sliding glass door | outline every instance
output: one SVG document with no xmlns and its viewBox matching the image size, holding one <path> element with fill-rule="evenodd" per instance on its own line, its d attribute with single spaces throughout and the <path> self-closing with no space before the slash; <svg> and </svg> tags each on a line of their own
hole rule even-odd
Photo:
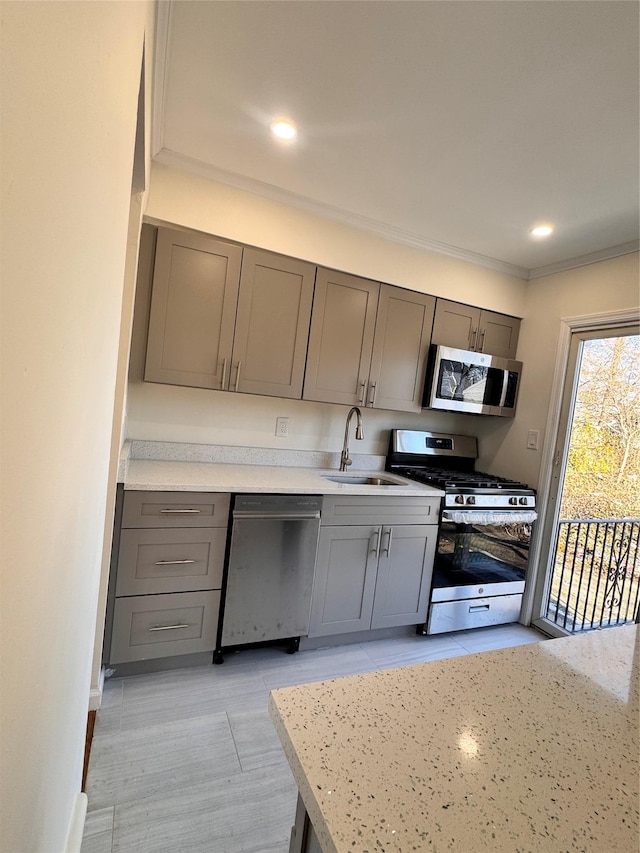
<svg viewBox="0 0 640 853">
<path fill-rule="evenodd" d="M 637 621 L 640 601 L 640 338 L 638 326 L 626 326 L 572 332 L 554 454 L 540 541 L 538 580 L 534 598 L 533 623 L 549 634 L 557 636 Z"/>
</svg>

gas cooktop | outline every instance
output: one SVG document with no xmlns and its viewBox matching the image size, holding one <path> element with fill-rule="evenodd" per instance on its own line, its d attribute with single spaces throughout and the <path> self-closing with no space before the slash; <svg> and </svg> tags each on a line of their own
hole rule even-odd
<svg viewBox="0 0 640 853">
<path fill-rule="evenodd" d="M 453 435 L 413 430 L 392 430 L 386 468 L 390 472 L 445 490 L 444 506 L 466 505 L 510 509 L 535 506 L 535 491 L 525 484 L 474 470 L 477 454 L 477 441 L 475 437 Z"/>
</svg>

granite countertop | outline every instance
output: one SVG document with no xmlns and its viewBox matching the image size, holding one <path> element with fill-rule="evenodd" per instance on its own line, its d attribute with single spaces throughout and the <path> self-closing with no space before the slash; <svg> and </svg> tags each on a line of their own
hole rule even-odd
<svg viewBox="0 0 640 853">
<path fill-rule="evenodd" d="M 369 853 L 427 851 L 538 853 L 625 851 L 638 850 L 639 767 L 638 626 L 625 626 L 535 644 L 272 691 L 269 709 L 324 853 Z"/>
<path fill-rule="evenodd" d="M 379 470 L 352 470 L 346 473 L 333 470 L 289 466 L 132 459 L 128 464 L 122 479 L 126 490 L 175 491 L 196 491 L 250 493 L 333 494 L 438 497 L 444 494 L 441 490 L 414 482 Z M 368 485 L 336 483 L 322 475 L 362 478 L 369 476 L 393 479 L 397 485 Z"/>
</svg>

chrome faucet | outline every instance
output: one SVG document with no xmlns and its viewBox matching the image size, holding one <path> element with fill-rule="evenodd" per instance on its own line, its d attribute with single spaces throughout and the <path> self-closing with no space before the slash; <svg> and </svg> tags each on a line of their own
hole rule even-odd
<svg viewBox="0 0 640 853">
<path fill-rule="evenodd" d="M 348 466 L 353 463 L 349 456 L 348 442 L 350 422 L 353 415 L 355 412 L 357 420 L 355 436 L 356 440 L 362 440 L 364 437 L 362 426 L 362 417 L 360 409 L 354 406 L 350 410 L 347 416 L 345 430 L 344 441 L 340 459 L 340 471 L 345 471 Z"/>
</svg>

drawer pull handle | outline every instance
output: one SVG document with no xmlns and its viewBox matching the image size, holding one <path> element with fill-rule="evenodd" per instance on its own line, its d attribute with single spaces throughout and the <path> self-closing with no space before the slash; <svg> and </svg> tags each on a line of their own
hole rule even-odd
<svg viewBox="0 0 640 853">
<path fill-rule="evenodd" d="M 484 605 L 480 605 L 470 606 L 469 609 L 469 613 L 479 612 L 484 611 L 489 611 L 490 607 L 489 603 Z"/>
<path fill-rule="evenodd" d="M 162 631 L 181 629 L 187 628 L 191 627 L 187 624 L 175 624 L 177 625 L 161 626 L 153 626 L 148 629 L 149 632 Z"/>
<path fill-rule="evenodd" d="M 202 511 L 200 509 L 191 508 L 187 509 L 164 509 L 160 510 L 161 513 L 166 514 L 198 514 Z"/>
<path fill-rule="evenodd" d="M 160 566 L 181 565 L 192 564 L 197 561 L 190 559 L 184 559 L 182 560 L 166 560 L 156 561 L 154 565 Z"/>
</svg>

